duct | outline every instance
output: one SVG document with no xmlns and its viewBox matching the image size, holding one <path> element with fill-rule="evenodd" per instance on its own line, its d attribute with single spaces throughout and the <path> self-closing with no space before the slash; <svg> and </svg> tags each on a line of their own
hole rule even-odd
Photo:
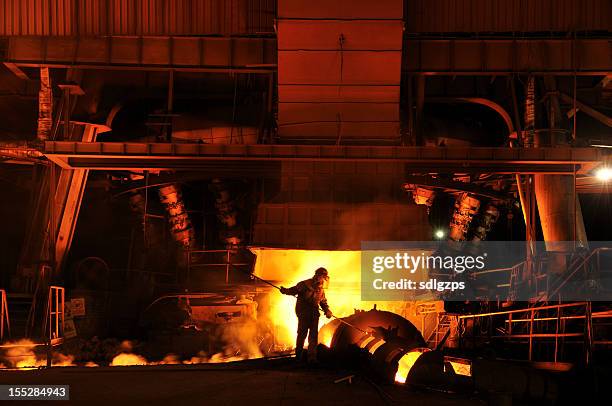
<svg viewBox="0 0 612 406">
<path fill-rule="evenodd" d="M 475 224 L 470 233 L 471 234 L 470 239 L 472 241 L 478 241 L 485 240 L 488 233 L 492 228 L 498 220 L 500 214 L 498 209 L 496 205 L 492 203 L 487 203 L 480 214 L 475 217 Z"/>
<path fill-rule="evenodd" d="M 53 108 L 53 98 L 50 75 L 49 77 L 49 67 L 40 67 L 40 89 L 38 99 L 39 110 L 38 115 L 38 121 L 37 136 L 38 140 L 44 141 L 50 138 L 53 124 L 52 110 Z"/>
<path fill-rule="evenodd" d="M 566 175 L 535 175 L 535 193 L 539 215 L 547 251 L 568 250 L 552 242 L 565 241 L 575 241 L 577 247 L 587 247 L 586 233 L 579 200 L 575 190 L 574 177 Z M 566 130 L 559 130 L 561 114 L 555 91 L 556 87 L 553 77 L 545 77 L 544 82 L 550 98 L 548 105 L 550 129 L 535 131 L 535 144 L 539 147 L 552 146 L 567 147 L 569 143 Z M 561 266 L 554 269 L 565 269 Z"/>
<path fill-rule="evenodd" d="M 525 108 L 524 119 L 525 123 L 522 142 L 523 146 L 529 147 L 534 145 L 535 114 L 535 79 L 532 75 L 528 79 L 526 91 Z"/>
<path fill-rule="evenodd" d="M 426 205 L 428 212 L 432 204 L 435 197 L 435 191 L 433 190 L 421 187 L 415 184 L 405 184 L 404 188 L 411 193 L 414 201 L 417 205 Z"/>
<path fill-rule="evenodd" d="M 180 244 L 183 248 L 188 249 L 193 248 L 195 242 L 194 231 L 189 217 L 186 211 L 180 188 L 178 184 L 171 184 L 166 186 L 160 187 L 158 191 L 161 203 L 165 208 L 169 218 L 169 223 L 172 235 L 175 241 Z"/>
<path fill-rule="evenodd" d="M 223 122 L 208 120 L 192 115 L 183 115 L 172 118 L 172 140 L 180 142 L 193 142 L 209 144 L 256 144 L 259 136 L 259 130 L 251 126 L 233 126 Z M 215 198 L 215 207 L 217 211 L 217 217 L 221 225 L 220 238 L 229 248 L 238 245 L 244 240 L 244 230 L 238 220 L 239 212 L 237 207 L 236 198 L 230 190 L 228 182 L 221 179 L 213 179 L 209 187 Z"/>
<path fill-rule="evenodd" d="M 248 126 L 229 126 L 224 123 L 214 122 L 210 122 L 203 120 L 198 117 L 186 116 L 173 117 L 172 126 L 172 138 L 174 142 L 189 142 L 211 144 L 256 144 L 258 140 L 259 131 L 256 127 Z"/>
<path fill-rule="evenodd" d="M 480 208 L 480 201 L 476 198 L 471 196 L 467 193 L 463 193 L 458 195 L 455 201 L 455 208 L 450 223 L 450 228 L 448 238 L 453 241 L 464 241 L 472 220 Z"/>
<path fill-rule="evenodd" d="M 459 102 L 466 103 L 470 103 L 482 105 L 488 107 L 496 112 L 502 119 L 506 125 L 510 134 L 514 132 L 514 127 L 511 118 L 509 114 L 502 106 L 495 102 L 491 100 L 485 98 L 471 97 L 432 97 L 427 99 L 427 102 L 440 103 Z"/>
<path fill-rule="evenodd" d="M 209 186 L 215 197 L 215 206 L 217 210 L 217 217 L 222 227 L 220 231 L 220 239 L 225 242 L 227 248 L 238 245 L 244 240 L 244 229 L 239 225 L 238 218 L 238 211 L 235 197 L 229 188 L 229 184 L 221 179 L 214 179 Z"/>
</svg>

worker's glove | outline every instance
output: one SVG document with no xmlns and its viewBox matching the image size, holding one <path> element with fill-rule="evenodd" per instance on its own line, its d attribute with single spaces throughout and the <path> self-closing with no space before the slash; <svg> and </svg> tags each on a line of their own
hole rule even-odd
<svg viewBox="0 0 612 406">
<path fill-rule="evenodd" d="M 329 309 L 325 311 L 325 315 L 329 320 L 333 315 L 331 311 L 331 309 L 330 311 Z"/>
<path fill-rule="evenodd" d="M 288 294 L 287 292 L 287 288 L 281 286 L 280 288 L 280 292 L 283 294 Z"/>
</svg>

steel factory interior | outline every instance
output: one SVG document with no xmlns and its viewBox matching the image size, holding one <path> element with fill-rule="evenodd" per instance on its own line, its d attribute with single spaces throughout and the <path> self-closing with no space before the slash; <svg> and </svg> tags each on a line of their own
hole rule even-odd
<svg viewBox="0 0 612 406">
<path fill-rule="evenodd" d="M 612 0 L 0 0 L 0 401 L 69 399 L 68 404 L 106 405 L 381 404 L 446 405 L 610 405 L 612 371 Z M 400 255 L 424 261 L 410 271 L 401 265 Z M 419 278 L 414 288 L 398 275 Z M 295 337 L 308 337 L 303 352 Z"/>
</svg>

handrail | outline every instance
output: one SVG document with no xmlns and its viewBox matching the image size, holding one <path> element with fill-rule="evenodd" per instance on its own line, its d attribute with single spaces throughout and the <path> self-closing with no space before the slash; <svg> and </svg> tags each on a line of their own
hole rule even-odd
<svg viewBox="0 0 612 406">
<path fill-rule="evenodd" d="M 65 291 L 64 287 L 56 286 L 49 286 L 47 308 L 45 324 L 48 329 L 48 338 L 50 342 L 55 339 L 59 339 L 64 332 L 65 316 Z"/>
<path fill-rule="evenodd" d="M 586 305 L 589 302 L 575 302 L 573 303 L 567 303 L 528 308 L 511 310 L 496 312 L 485 313 L 466 315 L 459 315 L 458 318 L 461 319 L 466 319 L 480 317 L 487 317 L 499 315 L 503 315 L 519 313 L 527 313 L 533 311 L 538 311 L 552 309 L 556 309 L 568 307 L 577 307 Z"/>
<path fill-rule="evenodd" d="M 177 298 L 175 299 L 188 298 L 200 298 L 207 299 L 220 298 L 224 298 L 224 296 L 216 293 L 181 293 L 179 294 L 170 294 L 161 296 L 157 298 L 146 307 L 142 312 L 143 313 L 147 312 L 152 306 L 161 301 L 166 299 L 170 299 Z"/>
</svg>

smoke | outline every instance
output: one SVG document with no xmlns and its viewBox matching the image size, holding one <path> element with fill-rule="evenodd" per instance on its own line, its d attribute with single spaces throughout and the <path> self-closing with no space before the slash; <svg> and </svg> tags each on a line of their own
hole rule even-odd
<svg viewBox="0 0 612 406">
<path fill-rule="evenodd" d="M 223 354 L 228 357 L 238 357 L 242 359 L 258 358 L 263 356 L 258 342 L 259 332 L 258 324 L 253 318 L 243 323 L 230 323 L 221 328 L 220 339 L 224 347 Z"/>
<path fill-rule="evenodd" d="M 55 367 L 74 366 L 97 367 L 101 365 L 118 366 L 192 364 L 228 362 L 259 357 L 263 356 L 258 345 L 257 324 L 254 320 L 243 325 L 231 324 L 222 330 L 219 337 L 224 343 L 224 351 L 210 355 L 201 350 L 197 355 L 182 360 L 178 355 L 171 353 L 166 355 L 160 360 L 148 360 L 145 355 L 138 353 L 139 343 L 127 340 L 120 342 L 113 339 L 100 340 L 95 337 L 91 340 L 80 340 L 76 342 L 69 343 L 68 347 L 76 352 L 70 354 L 66 354 L 67 347 L 62 351 L 53 350 L 51 366 Z M 47 366 L 47 351 L 46 346 L 35 345 L 32 341 L 26 339 L 13 342 L 5 343 L 0 354 L 0 369 L 12 368 L 25 369 L 43 367 Z M 95 362 L 102 359 L 101 363 Z"/>
<path fill-rule="evenodd" d="M 4 351 L 0 354 L 0 368 L 33 368 L 47 366 L 46 346 L 36 346 L 34 342 L 26 339 L 20 340 L 3 344 Z M 74 366 L 74 356 L 61 353 L 53 350 L 51 357 L 51 366 Z"/>
</svg>

